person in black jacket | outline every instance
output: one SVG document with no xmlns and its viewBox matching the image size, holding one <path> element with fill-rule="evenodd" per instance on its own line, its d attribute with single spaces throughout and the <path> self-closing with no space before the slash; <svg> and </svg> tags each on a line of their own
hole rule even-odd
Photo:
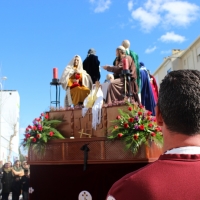
<svg viewBox="0 0 200 200">
<path fill-rule="evenodd" d="M 12 188 L 11 186 L 12 192 L 12 200 L 19 200 L 19 197 L 21 193 L 21 184 L 20 177 L 19 176 L 15 176 L 13 181 L 12 184 Z"/>
<path fill-rule="evenodd" d="M 98 60 L 98 56 L 96 56 L 96 52 L 93 48 L 89 49 L 88 54 L 86 58 L 83 62 L 83 68 L 90 76 L 93 82 L 93 84 L 97 81 L 99 81 L 101 76 L 100 75 L 100 61 Z"/>
<path fill-rule="evenodd" d="M 2 200 L 8 200 L 9 193 L 11 192 L 11 188 L 13 180 L 12 169 L 11 167 L 10 169 L 10 163 L 5 163 L 4 166 L 2 179 L 1 180 L 3 189 L 2 190 Z"/>
<path fill-rule="evenodd" d="M 21 181 L 22 188 L 23 194 L 23 200 L 28 200 L 28 196 L 29 184 L 29 178 L 30 180 L 29 175 L 29 171 L 28 170 L 24 170 L 24 174 L 26 175 L 22 176 Z"/>
</svg>

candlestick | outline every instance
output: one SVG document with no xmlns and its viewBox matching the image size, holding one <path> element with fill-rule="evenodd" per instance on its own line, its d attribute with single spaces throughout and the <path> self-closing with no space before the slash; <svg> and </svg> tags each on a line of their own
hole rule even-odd
<svg viewBox="0 0 200 200">
<path fill-rule="evenodd" d="M 54 79 L 58 79 L 58 68 L 53 68 L 53 77 Z"/>
<path fill-rule="evenodd" d="M 123 64 L 123 70 L 128 70 L 129 69 L 129 65 L 128 60 L 127 58 L 123 58 L 122 62 Z"/>
</svg>

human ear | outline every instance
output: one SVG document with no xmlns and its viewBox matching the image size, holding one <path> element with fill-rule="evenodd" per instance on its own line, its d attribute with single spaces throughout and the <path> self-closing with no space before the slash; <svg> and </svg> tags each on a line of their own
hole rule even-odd
<svg viewBox="0 0 200 200">
<path fill-rule="evenodd" d="M 159 126 L 163 126 L 163 120 L 160 110 L 158 106 L 156 106 L 155 109 L 156 117 L 157 123 Z"/>
</svg>

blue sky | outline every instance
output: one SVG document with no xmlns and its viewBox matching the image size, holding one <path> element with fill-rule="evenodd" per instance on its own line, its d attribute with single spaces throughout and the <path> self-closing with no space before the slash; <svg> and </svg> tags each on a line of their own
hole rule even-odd
<svg viewBox="0 0 200 200">
<path fill-rule="evenodd" d="M 47 0 L 0 0 L 0 76 L 6 76 L 9 78 L 3 83 L 4 89 L 11 90 L 18 90 L 21 98 L 20 115 L 20 124 L 21 130 L 31 123 L 34 118 L 39 116 L 41 112 L 49 109 L 50 103 L 50 83 L 52 79 L 52 68 L 57 66 L 60 77 L 64 68 L 76 53 L 84 60 L 89 48 L 95 48 L 101 64 L 101 66 L 112 63 L 115 57 L 115 48 L 121 44 L 122 40 L 127 39 L 131 42 L 131 50 L 135 51 L 139 56 L 139 60 L 145 63 L 146 67 L 153 73 L 162 62 L 163 58 L 170 55 L 172 49 L 186 49 L 200 34 L 200 5 L 199 0 L 184 1 L 180 0 L 125 0 L 119 1 L 115 0 Z M 107 72 L 102 69 L 101 78 L 101 83 L 105 79 Z M 63 105 L 65 91 L 61 89 L 61 105 Z"/>
</svg>

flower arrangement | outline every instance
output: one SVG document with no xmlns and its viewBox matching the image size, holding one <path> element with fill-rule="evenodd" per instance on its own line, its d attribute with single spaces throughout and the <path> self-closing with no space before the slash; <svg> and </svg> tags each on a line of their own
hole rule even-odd
<svg viewBox="0 0 200 200">
<path fill-rule="evenodd" d="M 159 147 L 162 147 L 163 142 L 163 138 L 161 130 L 161 128 L 157 125 L 156 118 L 150 114 L 153 114 L 141 105 L 127 103 L 128 105 L 126 110 L 119 109 L 119 114 L 113 122 L 113 126 L 111 128 L 111 133 L 108 137 L 108 139 L 115 140 L 115 139 L 119 139 L 125 142 L 126 148 L 126 149 L 130 149 L 135 155 L 137 153 L 139 148 L 143 143 L 148 145 L 148 141 L 150 140 L 155 142 Z"/>
<path fill-rule="evenodd" d="M 45 147 L 47 142 L 52 139 L 64 139 L 64 137 L 60 134 L 58 130 L 56 130 L 56 126 L 62 122 L 58 120 L 49 120 L 49 114 L 47 113 L 42 113 L 39 118 L 35 118 L 33 121 L 33 125 L 28 125 L 28 126 L 25 131 L 25 135 L 24 133 L 25 138 L 23 139 L 22 144 L 25 149 L 29 149 L 31 147 L 36 155 L 39 156 L 43 156 L 45 152 Z"/>
</svg>

